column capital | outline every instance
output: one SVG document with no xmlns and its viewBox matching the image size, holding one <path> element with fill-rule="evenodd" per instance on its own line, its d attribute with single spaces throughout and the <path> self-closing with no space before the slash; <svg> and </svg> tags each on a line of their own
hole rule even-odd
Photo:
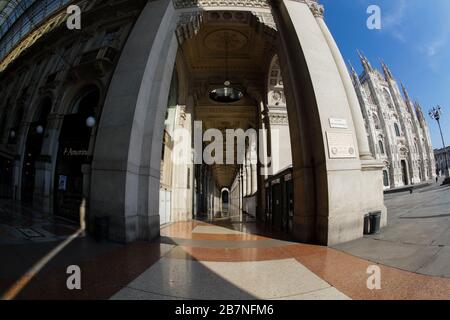
<svg viewBox="0 0 450 320">
<path fill-rule="evenodd" d="M 323 15 L 325 11 L 325 7 L 321 4 L 320 5 L 319 0 L 272 0 L 270 5 L 274 5 L 278 4 L 283 1 L 291 1 L 303 3 L 307 5 L 311 11 L 315 18 L 323 18 Z"/>
<path fill-rule="evenodd" d="M 307 4 L 315 17 L 318 18 L 323 18 L 325 10 L 324 6 L 317 1 L 319 0 L 304 0 Z"/>
<path fill-rule="evenodd" d="M 307 4 L 315 18 L 323 18 L 324 12 L 325 10 L 323 5 L 319 3 L 319 0 L 287 0 L 290 1 L 298 2 Z"/>
</svg>

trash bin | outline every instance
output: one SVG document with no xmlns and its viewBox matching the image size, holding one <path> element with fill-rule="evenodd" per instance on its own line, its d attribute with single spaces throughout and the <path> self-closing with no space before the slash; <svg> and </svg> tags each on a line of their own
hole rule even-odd
<svg viewBox="0 0 450 320">
<path fill-rule="evenodd" d="M 377 211 L 375 212 L 371 212 L 369 216 L 370 216 L 370 234 L 378 234 L 380 233 L 381 221 L 381 211 Z"/>
<path fill-rule="evenodd" d="M 369 235 L 370 233 L 370 215 L 369 213 L 364 215 L 364 235 Z"/>
<path fill-rule="evenodd" d="M 94 236 L 95 240 L 99 242 L 108 240 L 109 230 L 109 217 L 95 217 L 94 220 Z"/>
</svg>

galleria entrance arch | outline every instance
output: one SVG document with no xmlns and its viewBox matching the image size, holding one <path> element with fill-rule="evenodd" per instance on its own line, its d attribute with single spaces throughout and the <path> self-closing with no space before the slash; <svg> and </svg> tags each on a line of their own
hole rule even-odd
<svg viewBox="0 0 450 320">
<path fill-rule="evenodd" d="M 292 234 L 299 241 L 331 245 L 362 237 L 364 213 L 375 210 L 382 210 L 385 224 L 386 212 L 383 203 L 382 165 L 371 159 L 361 113 L 353 87 L 341 56 L 323 20 L 323 8 L 314 0 L 256 1 L 224 1 L 220 6 L 214 1 L 159 0 L 148 2 L 134 26 L 121 55 L 109 88 L 98 129 L 92 168 L 90 204 L 90 218 L 106 215 L 110 217 L 110 239 L 124 242 L 156 238 L 160 231 L 159 203 L 162 149 L 165 119 L 174 73 L 178 79 L 178 100 L 189 120 L 185 122 L 188 130 L 193 131 L 192 123 L 202 109 L 218 107 L 207 98 L 224 75 L 245 93 L 245 97 L 232 106 L 250 116 L 250 109 L 257 119 L 245 123 L 248 128 L 257 129 L 264 110 L 268 110 L 267 73 L 275 55 L 279 57 L 279 64 L 283 78 L 283 93 L 289 121 L 289 133 L 292 153 L 293 209 Z M 257 188 L 258 210 L 264 201 L 263 179 L 257 177 L 258 185 L 241 184 L 238 191 L 250 199 Z M 225 33 L 232 34 L 233 48 L 218 49 L 222 44 L 219 37 Z M 255 169 L 249 164 L 230 171 L 246 176 L 254 175 Z M 230 167 L 211 168 L 213 176 L 226 177 Z M 187 200 L 192 193 L 192 186 L 181 191 Z M 231 187 L 230 182 L 220 182 L 217 187 Z M 211 112 L 207 113 L 201 120 L 211 120 Z M 235 128 L 245 124 L 224 124 Z M 187 173 L 194 168 L 186 166 Z"/>
</svg>

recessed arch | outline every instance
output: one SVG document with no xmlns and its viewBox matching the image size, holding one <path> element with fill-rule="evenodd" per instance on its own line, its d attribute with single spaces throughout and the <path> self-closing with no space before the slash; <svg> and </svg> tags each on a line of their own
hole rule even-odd
<svg viewBox="0 0 450 320">
<path fill-rule="evenodd" d="M 377 115 L 374 113 L 373 112 L 372 116 L 374 124 L 376 130 L 381 130 L 382 128 L 381 129 L 381 124 L 379 119 Z"/>
<path fill-rule="evenodd" d="M 98 86 L 90 84 L 82 86 L 76 90 L 72 96 L 71 102 L 66 108 L 59 132 L 58 141 L 58 148 L 53 180 L 54 184 L 53 190 L 54 208 L 54 214 L 61 216 L 79 223 L 81 227 L 85 227 L 86 220 L 85 209 L 88 196 L 89 174 L 86 170 L 91 164 L 92 151 L 94 143 L 93 132 L 98 123 L 98 119 L 100 115 L 99 104 L 101 100 L 101 92 Z"/>
<path fill-rule="evenodd" d="M 344 74 L 339 66 L 338 56 L 333 53 L 329 38 L 306 2 L 274 2 L 270 9 L 276 25 L 269 37 L 277 49 L 283 81 L 287 111 L 290 123 L 290 136 L 293 155 L 292 179 L 295 192 L 294 221 L 295 237 L 300 241 L 332 244 L 355 239 L 362 231 L 362 221 L 355 213 L 366 210 L 368 206 L 384 208 L 378 197 L 369 204 L 359 203 L 353 207 L 338 204 L 342 197 L 361 195 L 368 190 L 361 190 L 361 181 L 374 178 L 370 191 L 382 186 L 382 178 L 377 167 L 371 171 L 370 164 L 364 163 L 364 172 L 359 156 L 359 145 L 367 138 L 356 135 L 355 121 L 362 123 L 362 117 L 350 109 L 351 93 L 343 88 Z M 191 12 L 183 11 L 183 16 L 173 5 L 172 1 L 149 1 L 135 25 L 121 56 L 105 100 L 105 115 L 100 122 L 92 174 L 91 207 L 95 215 L 108 215 L 111 219 L 110 237 L 116 240 L 128 242 L 138 239 L 148 239 L 159 235 L 159 216 L 155 208 L 158 201 L 164 121 L 172 77 L 180 47 L 200 33 L 199 26 L 206 22 Z M 332 139 L 337 134 L 330 124 L 332 118 L 344 119 L 348 127 L 345 132 L 351 144 L 345 157 L 333 156 Z M 186 92 L 190 92 L 186 104 L 193 104 L 199 96 L 204 97 L 211 78 L 198 80 L 199 86 L 194 89 L 186 87 Z M 252 89 L 252 98 L 260 96 L 260 102 L 264 101 L 264 77 Z M 225 59 L 219 57 L 215 65 L 220 71 Z M 201 15 L 208 12 L 207 8 L 195 8 L 195 12 Z M 257 31 L 265 30 L 265 24 L 257 21 Z M 346 181 L 351 181 L 346 189 L 335 188 Z M 240 81 L 236 75 L 229 80 L 233 84 Z M 149 20 L 160 28 L 148 28 Z M 246 78 L 243 84 L 248 87 L 252 84 Z M 333 95 L 329 94 L 329 87 L 336 88 Z M 343 228 L 350 228 L 351 232 L 339 232 Z M 224 80 L 222 73 L 214 79 Z M 238 74 L 240 70 L 236 66 L 233 73 Z M 265 74 L 265 68 L 260 67 L 261 74 Z M 132 84 L 128 87 L 123 87 L 124 82 Z M 255 104 L 254 109 L 261 109 L 259 104 Z M 233 16 L 232 9 L 226 17 Z M 302 18 L 293 20 L 294 16 Z"/>
</svg>

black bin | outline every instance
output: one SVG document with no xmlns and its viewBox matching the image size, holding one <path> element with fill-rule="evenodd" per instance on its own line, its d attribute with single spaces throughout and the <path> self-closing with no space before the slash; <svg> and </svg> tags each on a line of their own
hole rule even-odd
<svg viewBox="0 0 450 320">
<path fill-rule="evenodd" d="M 109 217 L 95 217 L 94 220 L 94 236 L 95 240 L 101 242 L 101 241 L 105 241 L 108 239 L 109 231 Z"/>
<path fill-rule="evenodd" d="M 369 235 L 370 233 L 370 214 L 365 214 L 364 217 L 364 235 Z"/>
<path fill-rule="evenodd" d="M 381 211 L 377 211 L 375 212 L 371 212 L 369 216 L 370 216 L 370 234 L 378 234 L 380 233 L 381 221 Z"/>
</svg>

